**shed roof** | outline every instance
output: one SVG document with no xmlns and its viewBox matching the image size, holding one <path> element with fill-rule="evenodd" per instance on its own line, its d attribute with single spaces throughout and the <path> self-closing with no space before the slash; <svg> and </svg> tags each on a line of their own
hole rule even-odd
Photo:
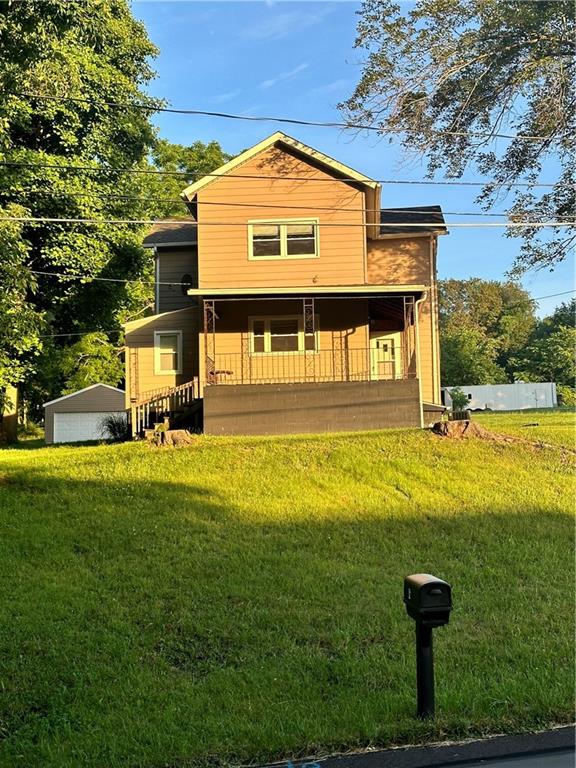
<svg viewBox="0 0 576 768">
<path fill-rule="evenodd" d="M 98 383 L 81 389 L 67 395 L 65 395 L 47 402 L 42 405 L 45 407 L 69 399 L 73 398 L 95 388 L 103 388 L 114 391 L 123 395 L 125 394 L 125 391 L 107 384 Z"/>
<path fill-rule="evenodd" d="M 404 208 L 384 209 L 380 210 L 380 224 L 387 224 L 380 227 L 380 235 L 409 234 L 446 233 L 447 229 L 441 207 L 437 205 L 430 206 L 413 206 Z M 421 226 L 430 223 L 430 227 Z M 416 223 L 420 226 L 409 226 Z"/>
</svg>

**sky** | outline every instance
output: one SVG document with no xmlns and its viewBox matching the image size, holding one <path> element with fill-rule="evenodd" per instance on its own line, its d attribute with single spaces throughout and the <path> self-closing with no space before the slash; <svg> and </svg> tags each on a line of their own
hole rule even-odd
<svg viewBox="0 0 576 768">
<path fill-rule="evenodd" d="M 334 0 L 325 2 L 281 0 L 211 0 L 132 0 L 133 15 L 142 20 L 160 53 L 154 64 L 157 76 L 147 89 L 174 107 L 232 113 L 245 116 L 270 115 L 325 122 L 343 120 L 336 106 L 351 94 L 362 70 L 362 52 L 353 48 L 360 0 Z M 235 155 L 279 129 L 374 179 L 424 180 L 425 160 L 408 160 L 398 144 L 364 132 L 305 126 L 293 126 L 200 116 L 160 114 L 153 118 L 163 139 L 187 145 L 195 141 L 218 141 L 226 152 Z M 503 280 L 520 248 L 520 238 L 506 238 L 503 228 L 454 228 L 439 240 L 439 278 L 479 278 Z M 382 184 L 382 207 L 440 204 L 446 213 L 479 212 L 483 209 L 474 201 L 480 189 L 461 187 Z M 576 287 L 572 258 L 552 270 L 527 273 L 520 282 L 534 297 L 563 292 Z M 568 295 L 541 300 L 536 311 L 540 317 L 550 313 L 556 305 L 572 297 Z M 493 218 L 447 215 L 447 221 L 495 222 Z M 555 181 L 552 163 L 545 170 L 541 181 Z M 481 181 L 471 170 L 463 179 Z M 492 210 L 506 210 L 505 200 Z"/>
</svg>

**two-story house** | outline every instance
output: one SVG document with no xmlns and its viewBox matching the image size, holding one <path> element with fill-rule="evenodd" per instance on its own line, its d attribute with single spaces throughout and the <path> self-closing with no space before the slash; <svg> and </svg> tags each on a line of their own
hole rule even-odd
<svg viewBox="0 0 576 768">
<path fill-rule="evenodd" d="M 155 315 L 126 324 L 126 391 L 135 433 L 167 413 L 174 415 L 195 407 L 201 411 L 201 427 L 210 434 L 263 434 L 347 430 L 426 425 L 441 411 L 436 270 L 437 236 L 447 233 L 440 207 L 380 208 L 381 184 L 282 133 L 274 134 L 182 191 L 191 217 L 156 225 L 144 243 L 154 251 L 156 280 Z"/>
</svg>

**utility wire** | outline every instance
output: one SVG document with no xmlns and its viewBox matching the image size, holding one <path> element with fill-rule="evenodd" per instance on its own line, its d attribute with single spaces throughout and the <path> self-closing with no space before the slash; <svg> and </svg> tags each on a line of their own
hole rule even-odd
<svg viewBox="0 0 576 768">
<path fill-rule="evenodd" d="M 89 331 L 51 334 L 40 335 L 39 338 L 52 338 L 72 336 L 85 336 L 94 333 L 119 333 L 123 330 L 121 328 L 107 329 L 98 328 Z M 503 307 L 503 312 L 525 304 L 539 301 L 545 299 L 576 293 L 576 289 L 573 290 L 536 297 L 531 298 Z M 34 272 L 37 274 L 58 274 L 56 273 Z M 170 283 L 170 285 L 185 285 L 181 283 Z M 100 279 L 105 280 L 105 278 Z"/>
<path fill-rule="evenodd" d="M 245 202 L 203 201 L 198 205 L 205 206 L 236 207 L 245 208 L 286 209 L 290 210 L 338 212 L 351 213 L 355 212 L 366 213 L 379 213 L 383 210 L 392 213 L 422 213 L 423 206 L 415 208 L 390 208 L 380 209 L 346 208 L 315 206 L 309 206 L 289 205 Z M 106 195 L 106 199 L 99 202 L 106 202 L 111 199 L 136 201 L 144 203 L 179 203 L 186 206 L 185 200 L 174 198 L 160 198 L 113 194 Z M 93 198 L 93 193 L 84 193 L 57 191 L 45 188 L 27 190 L 29 194 L 36 194 L 45 192 L 52 196 L 60 196 L 66 198 Z M 446 211 L 442 210 L 443 215 L 495 217 L 508 217 L 510 212 L 496 212 Z"/>
<path fill-rule="evenodd" d="M 188 180 L 195 175 L 182 171 L 167 171 L 155 169 L 118 168 L 84 165 L 60 165 L 48 163 L 35 163 L 0 160 L 0 166 L 5 166 L 37 168 L 67 171 L 83 171 L 114 174 L 119 173 L 142 175 L 163 175 L 184 177 Z M 512 182 L 482 181 L 476 182 L 470 181 L 448 180 L 441 181 L 426 180 L 368 179 L 379 184 L 451 186 L 483 187 L 487 186 L 524 187 L 530 188 L 541 187 L 573 187 L 573 184 L 559 184 L 544 182 Z M 276 181 L 315 182 L 329 183 L 338 182 L 347 182 L 363 183 L 356 178 L 349 177 L 331 178 L 273 175 L 243 174 L 229 174 L 213 173 L 198 174 L 199 178 L 254 179 Z"/>
<path fill-rule="evenodd" d="M 152 113 L 160 112 L 185 115 L 205 116 L 242 121 L 257 122 L 272 122 L 296 125 L 319 127 L 334 128 L 345 130 L 364 130 L 382 134 L 386 133 L 399 134 L 406 133 L 420 135 L 422 131 L 401 128 L 395 129 L 355 123 L 326 122 L 273 116 L 256 116 L 192 109 L 154 106 L 135 103 L 127 103 L 108 101 L 99 101 L 87 98 L 6 91 L 1 95 L 50 101 L 64 101 L 125 109 L 136 109 Z M 484 132 L 439 130 L 430 132 L 435 135 L 444 136 L 518 140 L 529 141 L 546 141 L 552 139 L 554 135 L 515 135 L 492 132 Z"/>
<path fill-rule="evenodd" d="M 408 228 L 446 228 L 447 226 L 461 228 L 522 228 L 571 227 L 576 225 L 576 221 L 561 222 L 557 221 L 522 222 L 453 222 L 449 224 L 437 221 L 430 222 L 408 222 L 380 223 L 372 224 L 361 222 L 344 223 L 340 222 L 329 222 L 316 224 L 316 226 L 324 228 L 355 227 Z M 6 217 L 0 216 L 0 221 L 11 221 L 25 223 L 97 224 L 122 225 L 152 225 L 156 224 L 171 225 L 182 225 L 183 220 L 129 219 L 60 218 L 52 217 Z M 202 222 L 199 226 L 237 227 L 244 226 L 246 222 L 211 222 Z"/>
</svg>

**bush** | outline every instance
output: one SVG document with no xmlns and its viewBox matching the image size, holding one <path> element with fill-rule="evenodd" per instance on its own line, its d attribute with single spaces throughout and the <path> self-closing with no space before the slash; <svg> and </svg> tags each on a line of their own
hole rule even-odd
<svg viewBox="0 0 576 768">
<path fill-rule="evenodd" d="M 452 402 L 452 411 L 464 411 L 468 404 L 468 400 L 467 395 L 463 392 L 461 388 L 457 387 L 456 388 L 449 390 L 449 392 Z"/>
<path fill-rule="evenodd" d="M 102 418 L 100 425 L 100 433 L 104 439 L 110 439 L 117 442 L 129 440 L 131 435 L 126 415 L 124 414 L 110 414 Z"/>
<path fill-rule="evenodd" d="M 558 406 L 559 405 L 566 407 L 576 407 L 576 389 L 572 387 L 565 385 L 557 385 Z"/>
</svg>

